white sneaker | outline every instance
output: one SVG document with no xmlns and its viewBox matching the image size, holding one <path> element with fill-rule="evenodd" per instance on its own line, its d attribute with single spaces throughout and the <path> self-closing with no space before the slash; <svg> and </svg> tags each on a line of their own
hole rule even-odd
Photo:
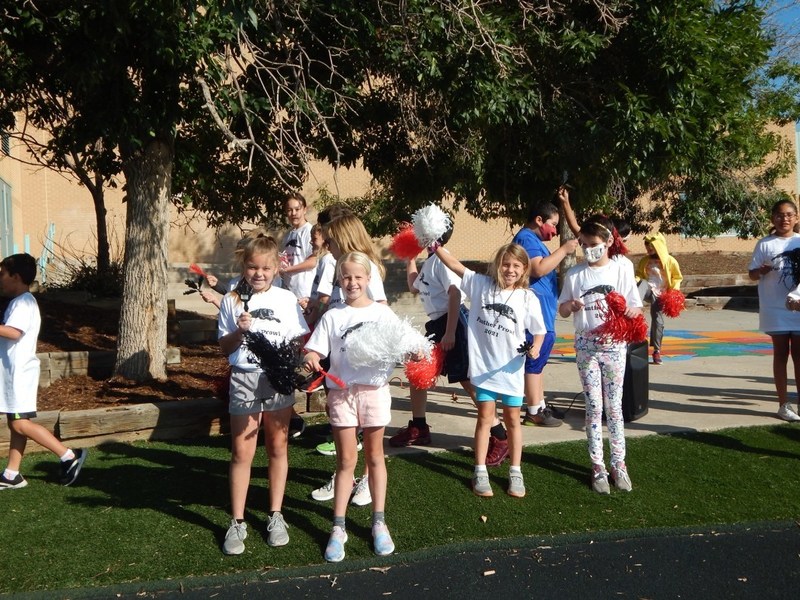
<svg viewBox="0 0 800 600">
<path fill-rule="evenodd" d="M 796 422 L 800 421 L 800 416 L 793 411 L 790 401 L 785 403 L 781 404 L 777 413 L 778 418 L 790 422 Z"/>
<path fill-rule="evenodd" d="M 235 519 L 232 520 L 229 528 L 226 534 L 223 546 L 223 552 L 227 555 L 238 555 L 243 553 L 245 548 L 244 541 L 247 537 L 247 526 L 245 522 L 237 523 Z"/>
<path fill-rule="evenodd" d="M 350 499 L 351 504 L 359 506 L 365 506 L 371 503 L 372 501 L 368 483 L 368 476 L 366 475 L 358 480 L 353 492 L 351 500 Z"/>
<path fill-rule="evenodd" d="M 334 474 L 328 482 L 321 487 L 312 491 L 311 496 L 314 500 L 321 501 L 328 501 L 334 499 L 335 471 Z"/>
</svg>

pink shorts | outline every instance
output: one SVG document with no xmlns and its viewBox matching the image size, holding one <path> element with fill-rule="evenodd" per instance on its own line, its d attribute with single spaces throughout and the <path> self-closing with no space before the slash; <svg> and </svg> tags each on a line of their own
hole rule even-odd
<svg viewBox="0 0 800 600">
<path fill-rule="evenodd" d="M 347 389 L 329 389 L 327 401 L 330 425 L 337 427 L 359 427 L 363 428 L 378 427 L 384 427 L 391 422 L 391 393 L 388 385 L 378 387 L 367 385 L 356 384 Z"/>
</svg>

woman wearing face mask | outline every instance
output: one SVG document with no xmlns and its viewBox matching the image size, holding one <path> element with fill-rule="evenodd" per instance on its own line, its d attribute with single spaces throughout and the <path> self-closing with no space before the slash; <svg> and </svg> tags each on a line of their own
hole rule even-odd
<svg viewBox="0 0 800 600">
<path fill-rule="evenodd" d="M 593 490 L 601 494 L 611 493 L 603 455 L 602 420 L 603 407 L 606 413 L 611 457 L 611 471 L 617 490 L 630 491 L 632 487 L 625 463 L 626 449 L 622 408 L 623 383 L 626 360 L 626 343 L 613 340 L 595 333 L 605 320 L 608 293 L 615 291 L 626 299 L 626 314 L 629 318 L 641 314 L 642 303 L 631 271 L 608 258 L 608 249 L 613 243 L 612 231 L 598 222 L 590 218 L 580 228 L 580 241 L 586 261 L 568 270 L 559 300 L 559 313 L 563 318 L 572 315 L 575 329 L 576 361 L 584 392 L 586 405 L 585 421 L 589 453 L 592 464 L 591 485 Z"/>
<path fill-rule="evenodd" d="M 562 425 L 562 420 L 555 417 L 545 403 L 543 370 L 547 363 L 555 341 L 555 316 L 557 307 L 558 287 L 556 269 L 567 255 L 575 251 L 578 245 L 578 239 L 571 239 L 566 241 L 552 253 L 545 244 L 557 235 L 557 227 L 559 220 L 558 210 L 553 204 L 545 202 L 531 209 L 526 225 L 514 237 L 512 242 L 521 245 L 530 256 L 530 288 L 539 299 L 547 332 L 538 358 L 534 359 L 527 358 L 525 362 L 525 389 L 526 409 L 522 424 L 555 427 Z M 493 464 L 487 457 L 487 464 Z M 528 335 L 528 342 L 533 337 Z M 493 450 L 490 446 L 490 457 Z"/>
</svg>

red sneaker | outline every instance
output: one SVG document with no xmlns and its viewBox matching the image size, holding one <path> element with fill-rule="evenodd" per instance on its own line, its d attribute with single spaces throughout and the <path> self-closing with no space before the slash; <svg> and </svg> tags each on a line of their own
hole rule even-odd
<svg viewBox="0 0 800 600">
<path fill-rule="evenodd" d="M 652 356 L 654 365 L 661 365 L 663 361 L 662 360 L 661 353 L 657 351 L 655 352 L 654 352 Z"/>
<path fill-rule="evenodd" d="M 395 435 L 390 438 L 389 443 L 392 447 L 423 446 L 431 444 L 430 426 L 426 425 L 421 428 L 416 427 L 410 420 L 408 426 L 399 430 Z"/>
<path fill-rule="evenodd" d="M 508 456 L 509 452 L 508 445 L 508 440 L 502 440 L 494 436 L 490 436 L 489 441 L 489 445 L 486 458 L 486 465 L 493 467 L 501 465 Z"/>
</svg>

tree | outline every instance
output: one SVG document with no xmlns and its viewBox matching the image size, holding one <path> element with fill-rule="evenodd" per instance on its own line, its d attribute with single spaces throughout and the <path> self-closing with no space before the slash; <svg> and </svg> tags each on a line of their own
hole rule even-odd
<svg viewBox="0 0 800 600">
<path fill-rule="evenodd" d="M 7 127 L 16 108 L 24 105 L 33 123 L 53 123 L 49 149 L 55 157 L 82 152 L 86 166 L 104 178 L 123 173 L 126 181 L 127 220 L 125 237 L 124 288 L 115 374 L 137 380 L 166 377 L 166 315 L 168 207 L 172 197 L 171 185 L 176 133 L 193 115 L 185 111 L 184 100 L 204 57 L 225 37 L 236 34 L 229 16 L 212 9 L 200 10 L 196 3 L 165 0 L 92 2 L 74 2 L 65 7 L 61 2 L 45 0 L 34 3 L 14 3 L 0 10 L 3 66 L 0 70 L 0 115 Z M 68 110 L 55 114 L 53 99 L 61 99 Z"/>
</svg>

